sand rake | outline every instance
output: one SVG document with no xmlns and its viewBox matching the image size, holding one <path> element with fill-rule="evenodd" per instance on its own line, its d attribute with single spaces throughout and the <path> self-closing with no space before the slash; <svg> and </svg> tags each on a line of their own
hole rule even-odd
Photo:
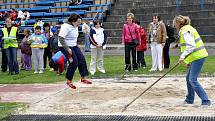
<svg viewBox="0 0 215 121">
<path fill-rule="evenodd" d="M 131 64 L 128 64 L 128 65 L 125 69 L 122 76 L 117 80 L 122 80 L 125 76 L 126 75 L 128 70 L 131 66 Z"/>
<path fill-rule="evenodd" d="M 179 65 L 179 62 L 170 69 L 163 75 L 157 80 L 146 89 L 135 98 L 129 103 L 123 107 L 125 108 L 122 109 L 122 113 L 123 112 L 135 101 L 145 93 L 153 86 L 158 82 L 169 73 Z"/>
</svg>

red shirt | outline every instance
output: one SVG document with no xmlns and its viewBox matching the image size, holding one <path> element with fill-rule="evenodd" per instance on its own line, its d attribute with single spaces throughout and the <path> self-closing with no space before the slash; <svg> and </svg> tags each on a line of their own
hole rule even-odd
<svg viewBox="0 0 215 121">
<path fill-rule="evenodd" d="M 146 51 L 147 49 L 146 35 L 146 33 L 143 27 L 139 27 L 141 28 L 138 28 L 139 34 L 140 34 L 141 42 L 137 47 L 137 51 Z"/>
<path fill-rule="evenodd" d="M 16 20 L 17 16 L 17 12 L 16 11 L 12 11 L 10 15 L 11 16 L 11 20 L 14 21 Z"/>
<path fill-rule="evenodd" d="M 3 18 L 3 14 L 4 13 L 0 12 L 0 18 Z"/>
</svg>

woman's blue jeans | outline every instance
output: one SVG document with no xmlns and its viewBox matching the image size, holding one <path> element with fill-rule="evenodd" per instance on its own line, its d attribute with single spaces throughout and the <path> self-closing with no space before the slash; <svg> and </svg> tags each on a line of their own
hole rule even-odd
<svg viewBox="0 0 215 121">
<path fill-rule="evenodd" d="M 202 101 L 202 105 L 208 105 L 210 102 L 210 100 L 209 100 L 207 95 L 205 91 L 197 79 L 199 74 L 201 71 L 203 65 L 206 59 L 207 58 L 202 58 L 204 59 L 200 59 L 192 62 L 190 65 L 186 78 L 188 94 L 187 93 L 186 100 L 184 100 L 188 103 L 192 104 L 194 101 L 195 93 L 196 91 L 196 94 L 200 97 Z"/>
<path fill-rule="evenodd" d="M 16 75 L 17 74 L 19 73 L 19 67 L 17 59 L 17 48 L 11 47 L 10 47 L 6 49 L 6 55 L 8 60 L 9 68 L 9 72 L 10 74 L 14 74 L 14 71 Z"/>
<path fill-rule="evenodd" d="M 88 35 L 84 33 L 85 41 L 84 45 L 85 44 L 84 46 L 85 48 L 85 51 L 90 51 L 90 45 L 89 36 Z"/>
</svg>

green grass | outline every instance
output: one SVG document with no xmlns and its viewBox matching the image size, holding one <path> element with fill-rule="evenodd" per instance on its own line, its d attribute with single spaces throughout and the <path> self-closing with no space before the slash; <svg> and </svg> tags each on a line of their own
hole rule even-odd
<svg viewBox="0 0 215 121">
<path fill-rule="evenodd" d="M 16 75 L 12 76 L 7 74 L 9 73 L 0 73 L 0 84 L 18 84 L 37 83 L 53 83 L 63 81 L 65 81 L 65 71 L 63 75 L 58 76 L 53 72 L 49 72 L 49 70 L 48 68 L 44 74 L 33 74 L 33 71 L 21 71 L 19 75 Z M 124 71 L 124 56 L 105 56 L 104 59 L 104 65 L 106 70 L 106 74 L 102 74 L 98 72 L 97 71 L 93 77 L 101 78 L 116 77 L 121 77 Z M 206 62 L 203 67 L 202 73 L 200 74 L 214 74 L 215 70 L 214 61 L 215 63 L 215 56 L 211 56 L 209 57 L 208 57 Z M 138 70 L 139 71 L 134 74 L 147 74 L 145 75 L 152 74 L 162 74 L 166 72 L 168 70 L 165 70 L 161 72 L 152 72 L 154 73 L 149 72 L 149 70 L 151 67 L 151 56 L 147 56 L 146 55 L 145 60 L 146 58 L 147 68 L 143 69 L 142 68 Z M 169 74 L 184 74 L 186 73 L 186 69 L 184 65 L 180 65 L 174 70 Z M 177 56 L 172 56 L 171 59 L 171 63 L 170 67 L 177 63 L 179 57 Z M 77 69 L 74 78 L 74 80 L 77 81 L 79 80 L 80 76 Z M 89 67 L 90 57 L 90 56 L 86 56 L 87 64 Z M 130 72 L 133 73 L 135 72 Z"/>
<path fill-rule="evenodd" d="M 21 106 L 24 106 L 24 104 L 18 103 L 0 103 L 0 120 L 2 120 L 4 118 L 9 116 L 14 113 L 17 108 Z"/>
<path fill-rule="evenodd" d="M 99 72 L 94 75 L 97 77 L 114 77 L 114 76 L 118 77 L 123 74 L 124 70 L 124 56 L 106 56 L 104 59 L 105 64 L 105 68 L 107 72 L 107 74 L 103 74 L 99 73 Z M 146 56 L 145 59 L 147 66 L 144 70 L 143 68 L 138 69 L 138 72 L 135 72 L 131 71 L 131 73 L 140 74 L 150 75 L 151 74 L 163 74 L 169 70 L 167 69 L 163 70 L 165 71 L 159 72 L 160 71 L 154 72 L 149 72 L 150 69 L 152 65 L 151 66 L 152 59 L 151 61 L 151 56 Z M 215 60 L 215 56 L 211 56 L 207 58 L 206 62 L 203 67 L 201 75 L 202 74 L 214 74 L 215 72 L 215 68 L 214 64 Z M 186 74 L 187 70 L 185 64 L 180 64 L 178 67 L 173 70 L 170 74 Z M 171 60 L 170 68 L 174 66 L 178 61 L 179 57 L 177 56 L 173 56 L 172 55 Z"/>
</svg>

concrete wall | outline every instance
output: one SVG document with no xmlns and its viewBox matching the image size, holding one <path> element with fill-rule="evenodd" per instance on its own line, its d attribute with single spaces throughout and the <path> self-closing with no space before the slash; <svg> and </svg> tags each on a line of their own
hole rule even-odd
<svg viewBox="0 0 215 121">
<path fill-rule="evenodd" d="M 142 26 L 146 28 L 149 22 L 151 21 L 152 15 L 156 14 L 160 15 L 162 19 L 166 22 L 172 23 L 172 21 L 175 16 L 180 14 L 189 16 L 190 17 L 192 21 L 192 25 L 197 29 L 202 36 L 205 41 L 208 42 L 213 42 L 215 39 L 215 0 L 117 0 L 113 7 L 111 14 L 112 15 L 107 16 L 106 22 L 104 24 L 104 28 L 106 29 L 109 36 L 109 43 L 116 44 L 120 44 L 121 42 L 121 31 L 123 24 L 125 21 L 127 12 L 130 11 L 134 13 L 135 15 L 135 19 L 140 21 Z"/>
</svg>

